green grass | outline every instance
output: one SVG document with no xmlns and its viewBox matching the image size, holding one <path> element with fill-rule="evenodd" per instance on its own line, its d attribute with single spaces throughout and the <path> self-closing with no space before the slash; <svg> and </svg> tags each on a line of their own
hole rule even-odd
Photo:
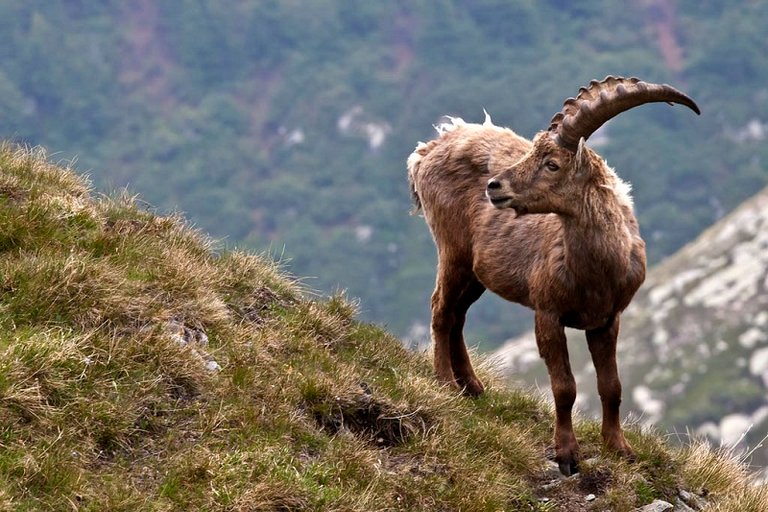
<svg viewBox="0 0 768 512">
<path fill-rule="evenodd" d="M 580 420 L 577 429 L 585 456 L 581 476 L 548 490 L 547 458 L 553 419 L 549 405 L 524 390 L 504 388 L 489 368 L 480 368 L 489 390 L 479 399 L 467 399 L 435 383 L 427 354 L 410 351 L 383 329 L 357 321 L 357 305 L 340 294 L 322 300 L 312 296 L 267 257 L 222 249 L 176 216 L 162 217 L 144 211 L 131 196 L 95 197 L 84 180 L 68 169 L 48 163 L 44 152 L 7 145 L 0 148 L 0 465 L 0 510 L 450 510 L 473 511 L 522 510 L 569 510 L 587 494 L 596 494 L 591 510 L 629 510 L 658 498 L 674 500 L 679 488 L 706 494 L 716 510 L 767 510 L 768 492 L 751 484 L 745 467 L 732 456 L 696 443 L 682 449 L 667 445 L 660 434 L 629 427 L 628 436 L 639 456 L 634 465 L 602 450 L 598 424 Z M 215 360 L 219 369 L 205 366 Z"/>
</svg>

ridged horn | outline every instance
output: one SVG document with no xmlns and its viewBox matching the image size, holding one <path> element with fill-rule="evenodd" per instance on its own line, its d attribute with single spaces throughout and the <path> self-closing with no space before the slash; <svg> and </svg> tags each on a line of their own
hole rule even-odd
<svg viewBox="0 0 768 512">
<path fill-rule="evenodd" d="M 559 145 L 575 153 L 581 136 L 586 139 L 606 122 L 620 113 L 645 103 L 658 102 L 677 103 L 687 106 L 697 114 L 700 114 L 699 106 L 689 96 L 666 84 L 647 83 L 637 78 L 629 78 L 608 76 L 602 81 L 592 80 L 587 88 L 581 87 L 577 97 L 565 100 L 562 110 L 553 116 L 549 129 L 551 135 Z"/>
</svg>

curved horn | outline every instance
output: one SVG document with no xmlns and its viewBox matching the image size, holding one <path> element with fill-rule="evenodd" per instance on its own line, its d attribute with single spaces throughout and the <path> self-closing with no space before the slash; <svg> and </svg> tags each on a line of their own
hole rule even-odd
<svg viewBox="0 0 768 512">
<path fill-rule="evenodd" d="M 569 98 L 564 103 L 563 109 L 552 118 L 549 130 L 551 135 L 559 145 L 575 153 L 580 137 L 587 138 L 606 122 L 620 113 L 646 103 L 655 102 L 680 103 L 692 109 L 696 114 L 700 114 L 699 108 L 689 96 L 666 84 L 647 83 L 637 78 L 628 78 L 608 76 L 602 81 L 592 80 L 587 88 L 581 87 L 576 98 Z"/>
</svg>

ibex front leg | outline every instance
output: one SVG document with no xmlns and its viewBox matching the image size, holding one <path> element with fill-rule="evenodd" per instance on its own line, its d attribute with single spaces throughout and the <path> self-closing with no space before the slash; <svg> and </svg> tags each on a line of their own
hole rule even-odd
<svg viewBox="0 0 768 512">
<path fill-rule="evenodd" d="M 566 336 L 558 317 L 551 313 L 537 311 L 535 317 L 535 329 L 536 339 L 540 355 L 545 361 L 549 375 L 555 404 L 556 420 L 554 435 L 555 449 L 555 460 L 558 464 L 561 472 L 568 477 L 578 471 L 579 447 L 573 430 L 572 419 L 572 410 L 576 396 L 576 383 L 570 367 Z"/>
<path fill-rule="evenodd" d="M 587 331 L 586 335 L 597 377 L 598 390 L 602 405 L 602 436 L 605 446 L 633 460 L 634 452 L 624 437 L 620 423 L 620 406 L 622 389 L 618 373 L 616 358 L 616 349 L 619 330 L 619 317 L 617 316 L 603 328 Z"/>
</svg>

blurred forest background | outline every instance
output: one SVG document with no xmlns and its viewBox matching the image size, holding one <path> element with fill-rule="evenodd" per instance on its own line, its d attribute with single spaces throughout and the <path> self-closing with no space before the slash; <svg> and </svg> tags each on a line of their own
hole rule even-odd
<svg viewBox="0 0 768 512">
<path fill-rule="evenodd" d="M 561 0 L 446 0 L 355 2 L 350 0 L 150 1 L 27 0 L 0 4 L 0 137 L 46 147 L 56 160 L 76 159 L 75 168 L 89 175 L 98 189 L 106 193 L 126 187 L 161 211 L 180 210 L 198 227 L 231 246 L 271 252 L 310 287 L 326 294 L 342 288 L 361 300 L 362 316 L 410 339 L 428 337 L 429 299 L 434 282 L 435 250 L 423 219 L 409 216 L 410 202 L 404 163 L 417 141 L 433 138 L 433 125 L 445 113 L 480 123 L 485 107 L 497 124 L 511 127 L 526 138 L 547 127 L 552 115 L 589 80 L 611 74 L 669 83 L 691 95 L 703 109 L 701 118 L 665 105 L 648 105 L 612 120 L 590 143 L 634 186 L 634 197 L 651 264 L 659 262 L 768 183 L 768 36 L 768 1 L 663 0 L 566 2 Z M 488 350 L 530 326 L 528 312 L 487 296 L 471 311 L 468 340 Z"/>
</svg>

